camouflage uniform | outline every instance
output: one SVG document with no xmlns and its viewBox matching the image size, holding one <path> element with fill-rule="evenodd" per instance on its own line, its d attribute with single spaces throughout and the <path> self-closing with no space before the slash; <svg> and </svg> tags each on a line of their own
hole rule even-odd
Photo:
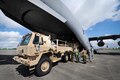
<svg viewBox="0 0 120 80">
<path fill-rule="evenodd" d="M 83 63 L 86 64 L 87 60 L 87 51 L 83 49 L 81 52 L 83 59 Z"/>
</svg>

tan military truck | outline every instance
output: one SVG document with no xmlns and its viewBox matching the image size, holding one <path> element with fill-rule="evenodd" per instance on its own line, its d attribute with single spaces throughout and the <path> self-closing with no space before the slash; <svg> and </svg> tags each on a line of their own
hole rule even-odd
<svg viewBox="0 0 120 80">
<path fill-rule="evenodd" d="M 49 34 L 49 36 L 35 32 L 30 33 L 32 34 L 28 34 L 24 36 L 22 41 L 18 47 L 17 49 L 18 55 L 13 58 L 16 61 L 29 67 L 29 70 L 32 70 L 36 72 L 38 76 L 42 76 L 48 74 L 50 71 L 52 67 L 52 64 L 58 61 L 62 60 L 66 62 L 70 59 L 70 52 L 73 52 L 73 47 L 68 45 L 66 41 L 64 41 L 56 39 L 51 41 L 51 37 Z"/>
</svg>

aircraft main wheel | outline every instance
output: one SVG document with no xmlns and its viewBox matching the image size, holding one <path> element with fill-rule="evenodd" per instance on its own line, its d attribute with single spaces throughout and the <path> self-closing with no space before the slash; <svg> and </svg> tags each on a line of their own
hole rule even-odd
<svg viewBox="0 0 120 80">
<path fill-rule="evenodd" d="M 52 64 L 51 60 L 47 57 L 43 57 L 36 66 L 35 71 L 37 76 L 43 76 L 47 74 L 51 71 L 52 65 Z"/>
<path fill-rule="evenodd" d="M 64 62 L 68 62 L 69 58 L 68 54 L 66 52 L 62 57 L 62 61 Z"/>
</svg>

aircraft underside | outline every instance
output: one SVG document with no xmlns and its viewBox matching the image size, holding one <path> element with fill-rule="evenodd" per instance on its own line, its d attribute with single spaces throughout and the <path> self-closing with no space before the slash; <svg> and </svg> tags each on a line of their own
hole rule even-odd
<svg viewBox="0 0 120 80">
<path fill-rule="evenodd" d="M 39 1 L 41 2 L 40 4 L 41 6 L 36 5 L 29 1 L 33 1 L 34 3 L 34 0 L 0 0 L 0 8 L 5 15 L 18 23 L 31 30 L 32 31 L 40 32 L 41 33 L 47 34 L 58 35 L 55 37 L 57 37 L 64 40 L 69 41 L 76 41 L 83 45 L 85 48 L 89 50 L 90 49 L 90 45 L 88 39 L 85 37 L 84 32 L 80 25 L 79 26 L 79 22 L 76 20 L 75 20 L 74 16 L 70 13 L 72 15 L 66 15 L 68 14 L 69 14 L 69 9 L 67 12 L 66 10 L 67 14 L 64 14 L 69 17 L 65 17 L 69 19 L 66 19 L 54 10 L 51 9 L 53 8 L 47 7 L 47 5 L 43 3 L 45 2 Z M 60 1 L 56 2 L 59 3 L 59 2 Z M 65 9 L 67 10 L 67 8 Z M 61 11 L 63 11 L 62 9 Z"/>
<path fill-rule="evenodd" d="M 50 32 L 51 33 L 55 34 L 62 37 L 66 36 L 66 40 L 67 38 L 68 40 L 73 38 L 74 39 L 75 39 L 75 35 L 73 33 L 68 27 L 67 25 L 52 15 L 40 8 L 26 0 L 1 0 L 0 3 L 0 7 L 4 14 L 10 18 L 14 20 L 25 27 L 31 30 L 31 31 L 35 31 L 39 32 L 46 33 L 46 34 Z"/>
</svg>

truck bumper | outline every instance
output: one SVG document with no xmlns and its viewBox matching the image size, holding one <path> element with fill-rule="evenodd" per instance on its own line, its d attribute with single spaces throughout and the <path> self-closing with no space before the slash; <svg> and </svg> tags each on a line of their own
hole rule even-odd
<svg viewBox="0 0 120 80">
<path fill-rule="evenodd" d="M 21 58 L 23 57 L 15 56 L 12 58 L 19 63 L 23 64 L 27 66 L 31 66 L 31 61 L 27 59 Z"/>
</svg>

